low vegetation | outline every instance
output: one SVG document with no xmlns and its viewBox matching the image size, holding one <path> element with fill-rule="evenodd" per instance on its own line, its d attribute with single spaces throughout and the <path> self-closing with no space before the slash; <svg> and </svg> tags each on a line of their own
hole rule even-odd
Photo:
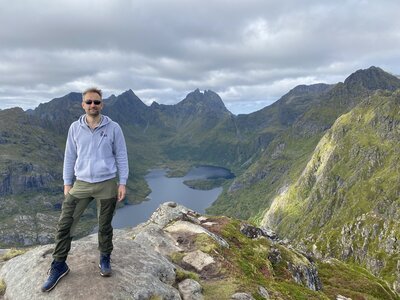
<svg viewBox="0 0 400 300">
<path fill-rule="evenodd" d="M 21 255 L 25 253 L 30 249 L 26 248 L 20 249 L 14 248 L 10 249 L 6 252 L 6 253 L 1 256 L 0 257 L 0 261 L 7 261 L 17 256 Z"/>
<path fill-rule="evenodd" d="M 282 235 L 307 245 L 310 251 L 314 244 L 321 253 L 369 268 L 375 274 L 380 276 L 392 285 L 397 279 L 398 244 L 396 240 L 400 233 L 400 225 L 398 218 L 400 202 L 398 196 L 400 191 L 398 183 L 400 173 L 397 167 L 399 163 L 399 133 L 391 127 L 400 122 L 398 100 L 399 93 L 380 92 L 367 99 L 350 112 L 339 118 L 334 125 L 321 140 L 306 168 L 298 180 L 288 187 L 287 192 L 277 197 L 265 220 L 269 226 L 276 226 Z"/>
<path fill-rule="evenodd" d="M 199 282 L 203 288 L 204 299 L 215 299 L 215 295 L 219 295 L 219 299 L 229 299 L 234 293 L 243 292 L 251 294 L 254 299 L 259 300 L 266 299 L 261 296 L 260 291 L 263 287 L 268 292 L 270 299 L 296 300 L 301 299 L 307 300 L 312 299 L 336 299 L 337 295 L 341 295 L 355 299 L 373 299 L 396 300 L 396 296 L 385 283 L 364 269 L 351 264 L 346 264 L 337 260 L 316 260 L 314 265 L 321 281 L 322 289 L 318 291 L 312 290 L 303 283 L 295 282 L 292 271 L 301 266 L 312 267 L 311 261 L 302 254 L 291 248 L 277 242 L 264 238 L 251 239 L 240 232 L 242 221 L 225 217 L 209 217 L 207 222 L 213 223 L 209 230 L 225 239 L 229 244 L 230 248 L 224 248 L 206 234 L 198 234 L 185 241 L 192 249 L 197 249 L 213 257 L 216 263 L 211 267 L 198 273 L 191 270 L 185 270 L 186 266 L 183 262 L 184 252 L 176 252 L 171 255 L 171 260 L 179 266 L 177 270 L 177 283 L 187 278 L 191 278 Z M 294 266 L 292 270 L 289 265 Z M 274 257 L 274 253 L 279 253 Z"/>
<path fill-rule="evenodd" d="M 6 290 L 6 285 L 3 279 L 0 278 L 0 296 L 3 296 Z"/>
</svg>

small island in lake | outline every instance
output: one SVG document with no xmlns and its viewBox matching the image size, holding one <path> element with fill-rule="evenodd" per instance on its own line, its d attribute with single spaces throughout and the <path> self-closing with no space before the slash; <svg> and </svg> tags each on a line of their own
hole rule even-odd
<svg viewBox="0 0 400 300">
<path fill-rule="evenodd" d="M 193 189 L 202 190 L 211 190 L 217 187 L 219 187 L 223 185 L 223 183 L 227 180 L 224 178 L 220 178 L 216 179 L 201 179 L 185 180 L 183 183 L 187 186 Z"/>
</svg>

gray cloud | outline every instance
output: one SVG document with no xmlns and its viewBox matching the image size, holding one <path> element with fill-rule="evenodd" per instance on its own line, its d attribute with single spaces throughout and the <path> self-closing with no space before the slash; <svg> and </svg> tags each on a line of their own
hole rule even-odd
<svg viewBox="0 0 400 300">
<path fill-rule="evenodd" d="M 147 0 L 83 1 L 18 0 L 0 4 L 0 18 L 2 22 L 0 29 L 0 108 L 15 106 L 33 108 L 39 104 L 72 91 L 79 91 L 94 84 L 104 89 L 106 95 L 119 93 L 130 88 L 145 102 L 176 103 L 190 91 L 196 88 L 213 90 L 219 93 L 228 107 L 235 113 L 249 112 L 269 104 L 298 84 L 310 84 L 318 82 L 334 83 L 342 80 L 355 70 L 375 65 L 395 74 L 400 74 L 399 56 L 400 38 L 400 22 L 397 16 L 400 6 L 398 1 L 370 1 L 354 0 L 329 2 L 316 0 L 286 1 L 240 0 L 236 1 L 214 0 L 205 2 L 180 0 L 163 1 Z"/>
</svg>

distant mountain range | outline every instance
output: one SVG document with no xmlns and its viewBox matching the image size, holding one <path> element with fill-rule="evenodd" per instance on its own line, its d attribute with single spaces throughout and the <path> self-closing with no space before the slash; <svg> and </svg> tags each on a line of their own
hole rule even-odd
<svg viewBox="0 0 400 300">
<path fill-rule="evenodd" d="M 400 212 L 399 135 L 400 129 L 399 98 L 400 79 L 374 66 L 351 74 L 343 83 L 306 85 L 297 86 L 273 104 L 251 114 L 235 116 L 227 110 L 220 97 L 215 92 L 194 90 L 185 99 L 174 105 L 153 104 L 147 107 L 131 90 L 105 100 L 104 114 L 121 124 L 126 137 L 132 174 L 128 186 L 130 193 L 129 200 L 133 202 L 144 199 L 149 190 L 143 178 L 147 169 L 159 165 L 175 168 L 198 164 L 216 165 L 230 169 L 238 176 L 224 185 L 224 192 L 208 210 L 210 214 L 234 216 L 272 227 L 311 254 L 321 257 L 331 256 L 366 266 L 375 274 L 383 277 L 394 290 L 400 291 Z M 64 143 L 69 125 L 83 113 L 80 93 L 71 93 L 40 105 L 34 110 L 26 112 L 19 108 L 0 110 L 0 245 L 45 243 L 51 241 L 53 228 L 62 199 L 61 176 Z M 87 221 L 82 233 L 90 231 L 95 210 L 89 210 L 83 219 Z"/>
</svg>

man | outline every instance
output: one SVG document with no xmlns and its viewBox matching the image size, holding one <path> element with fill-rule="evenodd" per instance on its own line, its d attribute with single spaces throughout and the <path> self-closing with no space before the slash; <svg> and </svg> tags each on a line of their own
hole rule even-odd
<svg viewBox="0 0 400 300">
<path fill-rule="evenodd" d="M 101 276 L 111 276 L 110 256 L 113 249 L 112 239 L 113 231 L 111 224 L 116 204 L 124 199 L 126 194 L 126 184 L 128 176 L 128 161 L 125 140 L 120 126 L 108 117 L 100 114 L 103 108 L 102 91 L 93 87 L 83 92 L 83 99 L 82 106 L 87 114 L 81 116 L 79 120 L 72 123 L 69 129 L 66 145 L 63 172 L 65 198 L 62 207 L 61 215 L 58 222 L 55 240 L 56 244 L 53 254 L 53 259 L 47 281 L 43 284 L 42 291 L 46 292 L 54 288 L 60 279 L 69 273 L 69 269 L 66 263 L 67 256 L 71 246 L 71 242 L 78 220 L 90 202 L 96 198 L 98 221 L 98 240 L 100 255 L 99 267 Z M 72 186 L 74 174 L 77 179 Z M 116 178 L 118 172 L 118 185 Z"/>
</svg>

